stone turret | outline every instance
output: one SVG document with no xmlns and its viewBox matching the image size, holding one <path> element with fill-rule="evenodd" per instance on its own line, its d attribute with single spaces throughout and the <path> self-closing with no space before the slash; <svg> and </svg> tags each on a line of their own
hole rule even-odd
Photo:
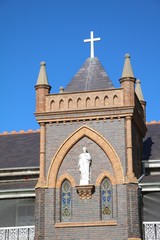
<svg viewBox="0 0 160 240">
<path fill-rule="evenodd" d="M 122 76 L 120 80 L 121 86 L 124 90 L 124 105 L 127 106 L 134 106 L 135 102 L 135 98 L 134 100 L 135 94 L 134 85 L 136 80 L 133 73 L 130 61 L 130 55 L 128 54 L 125 55 L 125 60 L 123 69 Z"/>
<path fill-rule="evenodd" d="M 135 92 L 142 106 L 144 113 L 144 121 L 146 121 L 146 100 L 145 102 L 142 90 L 140 83 L 142 82 L 138 79 L 136 82 L 135 88 Z"/>
<path fill-rule="evenodd" d="M 45 96 L 50 93 L 51 87 L 48 82 L 46 71 L 46 67 L 44 66 L 46 66 L 45 62 L 41 62 L 40 65 L 40 69 L 37 81 L 35 88 L 36 92 L 36 112 L 41 112 L 45 111 Z"/>
</svg>

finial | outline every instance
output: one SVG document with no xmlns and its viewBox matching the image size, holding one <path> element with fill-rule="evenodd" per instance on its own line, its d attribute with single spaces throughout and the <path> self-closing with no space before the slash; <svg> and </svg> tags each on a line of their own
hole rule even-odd
<svg viewBox="0 0 160 240">
<path fill-rule="evenodd" d="M 85 39 L 84 42 L 90 42 L 91 43 L 90 48 L 90 52 L 91 50 L 90 54 L 90 58 L 94 58 L 94 41 L 98 41 L 102 39 L 100 38 L 94 38 L 94 34 L 92 30 L 90 33 L 90 39 Z"/>
<path fill-rule="evenodd" d="M 130 54 L 126 53 L 128 54 L 125 54 L 125 60 L 122 74 L 122 78 L 127 77 L 133 77 L 134 79 L 134 76 L 131 65 L 130 60 Z"/>
<path fill-rule="evenodd" d="M 59 93 L 64 93 L 64 87 L 62 86 L 60 86 L 59 91 Z"/>
<path fill-rule="evenodd" d="M 135 87 L 135 92 L 137 96 L 140 101 L 144 101 L 143 92 L 142 94 L 141 84 L 140 86 L 141 81 L 138 79 L 137 79 Z"/>
<path fill-rule="evenodd" d="M 43 61 L 41 61 L 40 64 L 40 66 L 46 66 L 46 63 Z"/>
<path fill-rule="evenodd" d="M 130 54 L 126 53 L 128 54 L 125 54 L 125 58 L 130 58 Z"/>
<path fill-rule="evenodd" d="M 49 85 L 46 72 L 46 64 L 43 60 L 41 63 L 40 61 L 40 69 L 36 85 Z"/>
</svg>

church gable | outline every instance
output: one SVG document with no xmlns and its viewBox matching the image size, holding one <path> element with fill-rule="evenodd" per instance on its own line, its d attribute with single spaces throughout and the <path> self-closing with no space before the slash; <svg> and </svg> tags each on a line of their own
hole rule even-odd
<svg viewBox="0 0 160 240">
<path fill-rule="evenodd" d="M 133 146 L 136 147 L 136 139 L 140 142 L 146 131 L 145 122 L 145 104 L 141 103 L 138 95 L 135 94 L 135 84 L 136 80 L 133 74 L 129 54 L 125 54 L 125 60 L 123 72 L 120 80 L 121 88 L 114 88 L 111 82 L 97 58 L 94 57 L 93 47 L 91 56 L 70 83 L 65 90 L 62 87 L 59 94 L 50 94 L 51 87 L 46 80 L 44 85 L 38 83 L 35 88 L 37 101 L 35 117 L 40 125 L 40 175 L 36 189 L 37 202 L 36 206 L 37 215 L 43 212 L 45 217 L 40 219 L 40 223 L 36 225 L 36 240 L 40 235 L 42 240 L 57 239 L 72 239 L 77 240 L 95 239 L 106 240 L 106 234 L 108 240 L 120 240 L 133 239 L 137 240 L 140 236 L 140 230 L 139 225 L 134 223 L 139 221 L 138 216 L 137 179 L 138 173 L 135 168 L 138 164 L 138 160 L 140 156 L 141 152 L 133 153 Z M 93 45 L 94 40 L 93 35 L 91 41 Z M 41 232 L 43 228 L 46 232 Z"/>
</svg>

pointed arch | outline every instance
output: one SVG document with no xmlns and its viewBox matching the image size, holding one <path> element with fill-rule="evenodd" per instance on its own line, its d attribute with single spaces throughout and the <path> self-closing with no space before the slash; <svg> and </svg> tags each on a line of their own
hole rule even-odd
<svg viewBox="0 0 160 240">
<path fill-rule="evenodd" d="M 117 95 L 114 95 L 113 100 L 113 105 L 117 105 L 118 103 L 118 99 Z"/>
<path fill-rule="evenodd" d="M 115 178 L 110 172 L 106 171 L 103 171 L 98 177 L 96 180 L 96 186 L 100 186 L 101 184 L 101 183 L 106 176 L 111 182 L 113 186 L 114 184 L 115 186 L 116 182 Z"/>
<path fill-rule="evenodd" d="M 70 182 L 72 187 L 75 187 L 76 185 L 76 183 L 73 177 L 67 173 L 64 173 L 64 174 L 60 176 L 56 183 L 56 188 L 61 188 L 62 184 L 66 178 L 69 182 Z"/>
<path fill-rule="evenodd" d="M 86 107 L 90 107 L 91 105 L 91 100 L 88 96 L 86 99 Z"/>
<path fill-rule="evenodd" d="M 95 98 L 95 107 L 101 106 L 100 105 L 100 100 L 98 96 Z"/>
<path fill-rule="evenodd" d="M 62 98 L 59 103 L 59 108 L 61 111 L 64 107 L 64 100 Z"/>
<path fill-rule="evenodd" d="M 70 98 L 68 101 L 68 109 L 71 109 L 73 105 L 73 100 Z"/>
<path fill-rule="evenodd" d="M 50 109 L 51 111 L 54 110 L 55 105 L 55 101 L 53 99 L 50 103 Z"/>
<path fill-rule="evenodd" d="M 77 108 L 80 108 L 82 106 L 82 102 L 81 98 L 78 98 L 77 101 Z"/>
<path fill-rule="evenodd" d="M 104 99 L 104 106 L 108 106 L 109 104 L 109 100 L 108 96 L 105 96 Z"/>
<path fill-rule="evenodd" d="M 74 145 L 81 139 L 85 136 L 92 140 L 93 141 L 100 146 L 100 147 L 108 157 L 111 163 L 113 168 L 116 181 L 116 184 L 120 184 L 123 183 L 124 179 L 123 171 L 121 163 L 119 158 L 113 147 L 111 145 L 104 137 L 94 130 L 87 126 L 82 126 L 67 138 L 64 142 L 59 148 L 53 158 L 50 165 L 47 177 L 47 182 L 46 180 L 47 187 L 51 188 L 56 186 L 56 183 L 58 171 L 63 160 L 66 155 L 72 147 Z"/>
</svg>

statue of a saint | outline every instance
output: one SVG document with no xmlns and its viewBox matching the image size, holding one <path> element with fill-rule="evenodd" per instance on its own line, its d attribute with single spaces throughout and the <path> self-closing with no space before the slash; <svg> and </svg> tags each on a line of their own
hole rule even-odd
<svg viewBox="0 0 160 240">
<path fill-rule="evenodd" d="M 83 154 L 82 152 L 79 156 L 79 161 L 78 165 L 81 176 L 80 181 L 80 185 L 88 185 L 90 182 L 90 178 L 91 174 L 90 170 L 91 164 L 91 156 L 88 152 L 86 147 L 83 147 Z"/>
</svg>

